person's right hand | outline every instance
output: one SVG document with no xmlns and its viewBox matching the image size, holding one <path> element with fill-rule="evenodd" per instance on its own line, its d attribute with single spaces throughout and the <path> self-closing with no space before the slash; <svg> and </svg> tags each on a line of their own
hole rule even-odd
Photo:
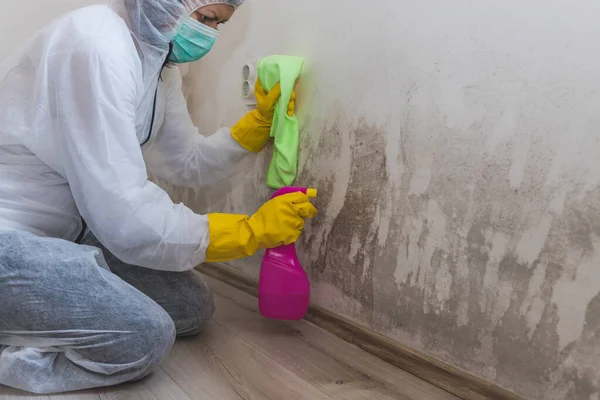
<svg viewBox="0 0 600 400">
<path fill-rule="evenodd" d="M 256 214 L 250 218 L 248 222 L 258 242 L 258 248 L 261 249 L 273 248 L 294 243 L 299 239 L 305 224 L 305 218 L 314 218 L 317 214 L 317 210 L 310 202 L 306 194 L 298 192 L 289 194 L 274 198 L 260 208 Z"/>
<path fill-rule="evenodd" d="M 298 240 L 304 228 L 306 218 L 313 218 L 318 214 L 317 209 L 311 204 L 307 194 L 297 192 L 274 198 L 261 207 L 251 218 L 245 215 L 209 214 L 210 236 L 210 242 L 207 252 L 207 262 L 218 262 L 231 260 L 253 255 L 259 250 L 274 248 L 294 243 Z"/>
</svg>

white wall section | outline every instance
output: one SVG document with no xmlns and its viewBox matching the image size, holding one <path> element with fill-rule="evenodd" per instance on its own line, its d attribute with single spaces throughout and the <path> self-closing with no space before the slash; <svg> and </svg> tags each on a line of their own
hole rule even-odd
<svg viewBox="0 0 600 400">
<path fill-rule="evenodd" d="M 279 53 L 305 57 L 306 67 L 298 89 L 298 111 L 303 127 L 299 184 L 319 187 L 321 214 L 307 231 L 298 249 L 314 283 L 314 302 L 403 342 L 533 399 L 591 399 L 600 394 L 600 333 L 600 187 L 600 112 L 600 46 L 599 3 L 592 1 L 488 1 L 308 0 L 303 1 L 249 0 L 225 27 L 213 53 L 192 68 L 185 84 L 194 120 L 208 133 L 235 122 L 245 111 L 239 93 L 239 70 L 246 59 L 257 55 Z M 201 211 L 252 212 L 269 197 L 265 181 L 268 153 L 249 161 L 249 168 L 234 179 L 210 191 L 185 191 L 171 187 L 171 194 Z M 251 277 L 258 277 L 260 257 L 231 264 Z"/>
</svg>

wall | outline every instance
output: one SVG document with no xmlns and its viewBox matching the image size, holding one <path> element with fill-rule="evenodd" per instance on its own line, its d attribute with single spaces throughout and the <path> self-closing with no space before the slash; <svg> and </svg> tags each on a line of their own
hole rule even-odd
<svg viewBox="0 0 600 400">
<path fill-rule="evenodd" d="M 306 68 L 298 89 L 298 113 L 303 124 L 299 184 L 319 187 L 321 216 L 308 228 L 299 248 L 314 285 L 314 303 L 532 399 L 600 399 L 600 174 L 599 105 L 600 27 L 597 22 L 600 5 L 593 1 L 444 1 L 358 0 L 296 1 L 265 0 L 248 2 L 225 28 L 215 51 L 202 62 L 193 66 L 186 82 L 190 108 L 198 125 L 208 132 L 233 123 L 244 111 L 239 95 L 239 73 L 245 58 L 275 53 L 299 55 L 306 58 Z M 269 195 L 264 183 L 268 154 L 252 158 L 237 177 L 208 192 L 170 191 L 199 211 L 253 212 Z M 231 264 L 250 277 L 258 277 L 260 257 Z"/>
<path fill-rule="evenodd" d="M 25 0 L 11 1 L 5 0 L 0 2 L 0 21 L 2 24 L 2 34 L 0 38 L 0 62 L 4 60 L 8 54 L 19 49 L 20 45 L 24 43 L 46 24 L 50 22 L 55 18 L 70 10 L 91 4 L 104 2 L 101 0 Z"/>
</svg>

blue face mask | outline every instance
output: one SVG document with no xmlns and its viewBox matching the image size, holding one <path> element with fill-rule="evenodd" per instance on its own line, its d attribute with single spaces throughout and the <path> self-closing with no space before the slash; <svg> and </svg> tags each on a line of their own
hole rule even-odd
<svg viewBox="0 0 600 400">
<path fill-rule="evenodd" d="M 183 23 L 181 28 L 173 40 L 173 47 L 171 55 L 169 57 L 169 61 L 179 64 L 192 62 L 200 59 L 206 55 L 213 47 L 218 36 L 219 31 L 209 27 L 199 22 L 192 17 L 188 17 Z"/>
</svg>

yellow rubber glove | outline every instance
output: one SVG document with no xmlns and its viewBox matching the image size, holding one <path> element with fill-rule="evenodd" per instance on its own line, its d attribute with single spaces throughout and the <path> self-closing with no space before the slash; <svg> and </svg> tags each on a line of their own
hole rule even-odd
<svg viewBox="0 0 600 400">
<path fill-rule="evenodd" d="M 257 101 L 257 109 L 252 111 L 244 116 L 231 130 L 233 138 L 243 147 L 249 151 L 257 153 L 261 151 L 269 142 L 272 123 L 276 105 L 281 96 L 281 90 L 279 82 L 268 94 L 258 78 L 255 88 L 255 93 Z M 293 116 L 295 112 L 295 104 L 296 96 L 294 91 L 288 107 L 288 115 Z"/>
<path fill-rule="evenodd" d="M 256 214 L 251 217 L 244 215 L 220 214 L 209 214 L 210 244 L 207 251 L 207 262 L 219 262 L 237 259 L 253 255 L 259 250 L 274 248 L 294 243 L 298 240 L 305 225 L 305 219 L 315 217 L 318 213 L 316 208 L 311 204 L 308 196 L 302 193 L 291 193 L 273 199 L 261 207 Z"/>
</svg>

